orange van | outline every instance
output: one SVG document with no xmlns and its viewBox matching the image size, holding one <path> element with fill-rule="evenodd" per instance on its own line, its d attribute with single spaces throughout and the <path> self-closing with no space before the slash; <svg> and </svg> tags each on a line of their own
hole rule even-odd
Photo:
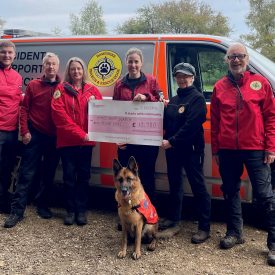
<svg viewBox="0 0 275 275">
<path fill-rule="evenodd" d="M 112 36 L 64 37 L 42 37 L 18 38 L 11 40 L 16 44 L 17 52 L 13 66 L 23 77 L 25 87 L 30 80 L 41 76 L 42 70 L 42 60 L 46 52 L 55 52 L 61 60 L 60 73 L 63 77 L 66 62 L 70 57 L 77 56 L 81 58 L 87 63 L 89 75 L 91 82 L 98 87 L 104 97 L 108 98 L 112 97 L 114 83 L 126 73 L 125 54 L 129 48 L 134 47 L 141 49 L 144 55 L 144 61 L 143 72 L 155 75 L 167 100 L 176 93 L 176 85 L 172 75 L 172 67 L 179 62 L 189 62 L 196 68 L 197 76 L 194 84 L 205 96 L 208 106 L 208 119 L 204 125 L 206 142 L 204 171 L 208 190 L 213 198 L 222 198 L 222 193 L 220 189 L 221 181 L 217 167 L 212 159 L 211 153 L 210 136 L 210 99 L 214 83 L 220 78 L 227 73 L 227 67 L 224 61 L 224 56 L 229 45 L 234 42 L 228 38 L 208 35 L 196 35 L 180 34 L 178 35 L 134 35 Z M 116 154 L 116 144 L 102 143 L 97 143 L 91 165 L 91 185 L 108 188 L 113 187 L 112 168 L 112 161 Z M 275 90 L 275 63 L 248 47 L 251 69 L 261 74 L 267 78 Z M 168 192 L 168 182 L 166 170 L 166 164 L 164 152 L 160 149 L 156 167 L 156 189 L 161 192 Z M 241 199 L 248 202 L 252 200 L 251 187 L 246 173 L 242 176 Z M 184 184 L 186 195 L 192 194 L 191 190 L 188 184 Z M 59 179 L 61 174 L 57 172 Z M 182 179 L 187 182 L 186 177 Z"/>
</svg>

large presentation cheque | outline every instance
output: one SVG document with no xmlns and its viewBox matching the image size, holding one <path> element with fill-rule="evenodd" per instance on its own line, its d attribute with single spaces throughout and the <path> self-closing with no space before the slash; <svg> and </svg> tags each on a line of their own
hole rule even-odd
<svg viewBox="0 0 275 275">
<path fill-rule="evenodd" d="M 89 115 L 88 119 L 89 131 L 89 139 L 95 141 L 115 143 L 121 143 L 136 144 L 160 146 L 163 139 L 163 115 L 164 105 L 160 102 L 145 102 L 119 101 L 111 100 L 105 99 L 107 100 L 94 100 L 89 102 Z"/>
</svg>

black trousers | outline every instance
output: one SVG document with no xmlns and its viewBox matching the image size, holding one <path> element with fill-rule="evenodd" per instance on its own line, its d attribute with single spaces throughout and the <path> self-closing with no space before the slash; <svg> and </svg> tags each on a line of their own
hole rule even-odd
<svg viewBox="0 0 275 275">
<path fill-rule="evenodd" d="M 183 151 L 179 148 L 171 148 L 166 150 L 167 167 L 170 191 L 170 214 L 169 218 L 176 222 L 181 220 L 183 197 L 184 194 L 182 176 L 182 169 L 184 168 L 185 172 L 193 193 L 196 202 L 199 224 L 198 226 L 200 230 L 206 231 L 210 230 L 211 201 L 211 198 L 206 188 L 203 171 L 204 152 L 197 152 L 190 148 L 188 151 Z"/>
<path fill-rule="evenodd" d="M 92 153 L 93 146 L 72 146 L 70 147 L 64 147 L 60 149 L 60 151 L 63 169 L 63 178 L 65 186 L 66 209 L 68 213 L 81 213 L 85 212 L 87 208 L 88 198 L 88 189 L 90 176 Z"/>
<path fill-rule="evenodd" d="M 271 171 L 271 179 L 272 189 L 275 190 L 275 162 L 274 162 L 270 165 Z"/>
<path fill-rule="evenodd" d="M 58 150 L 56 148 L 56 138 L 48 136 L 38 131 L 32 127 L 29 128 L 32 137 L 30 143 L 24 145 L 19 173 L 19 179 L 14 193 L 12 198 L 11 207 L 11 212 L 22 216 L 26 208 L 29 190 L 34 180 L 38 178 L 39 182 L 35 183 L 37 192 L 36 199 L 37 206 L 45 208 L 49 206 L 50 193 L 54 178 L 56 169 L 60 158 Z"/>
<path fill-rule="evenodd" d="M 9 207 L 9 194 L 8 190 L 10 186 L 11 180 L 11 173 L 13 169 L 15 162 L 16 153 L 18 142 L 18 132 L 17 130 L 15 131 L 0 131 L 0 207 L 1 209 L 5 209 Z"/>
<path fill-rule="evenodd" d="M 238 237 L 242 235 L 243 224 L 240 194 L 241 176 L 245 165 L 253 188 L 253 193 L 257 199 L 258 202 L 262 205 L 266 212 L 268 228 L 268 233 L 267 244 L 269 249 L 275 249 L 275 195 L 272 190 L 270 171 L 270 166 L 264 163 L 265 151 L 241 150 L 219 150 L 219 157 L 220 163 L 219 168 L 223 183 L 222 186 L 222 190 L 224 195 L 226 206 L 227 226 L 227 230 L 226 234 L 236 236 Z"/>
<path fill-rule="evenodd" d="M 145 191 L 153 203 L 155 203 L 155 166 L 156 160 L 158 155 L 159 147 L 156 146 L 138 145 L 127 144 L 126 150 L 118 149 L 118 158 L 122 166 L 126 167 L 128 163 L 129 157 L 134 156 L 138 164 L 139 171 L 139 175 Z"/>
</svg>

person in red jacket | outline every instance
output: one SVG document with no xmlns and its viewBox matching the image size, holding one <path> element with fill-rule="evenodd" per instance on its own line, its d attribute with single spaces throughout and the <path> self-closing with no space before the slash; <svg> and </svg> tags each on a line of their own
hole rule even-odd
<svg viewBox="0 0 275 275">
<path fill-rule="evenodd" d="M 143 63 L 143 55 L 140 49 L 132 48 L 126 52 L 126 62 L 128 73 L 121 79 L 116 82 L 114 89 L 113 100 L 132 101 L 146 101 L 155 102 L 160 101 L 160 91 L 159 86 L 155 78 L 151 75 L 145 74 L 141 71 Z M 155 181 L 154 177 L 155 169 L 155 165 L 158 154 L 159 147 L 155 146 L 126 144 L 118 144 L 118 158 L 122 165 L 123 166 L 127 166 L 128 160 L 131 156 L 134 156 L 139 166 L 140 175 L 141 181 L 147 194 L 154 204 L 155 202 Z"/>
<path fill-rule="evenodd" d="M 19 108 L 22 98 L 22 77 L 11 67 L 16 55 L 15 50 L 15 45 L 10 41 L 4 40 L 0 42 L 0 212 L 9 212 L 9 194 L 8 190 L 10 185 L 11 173 L 15 162 L 16 152 L 18 141 L 18 128 Z"/>
<path fill-rule="evenodd" d="M 243 172 L 243 167 L 246 167 L 253 189 L 253 193 L 257 199 L 263 206 L 266 212 L 268 221 L 268 232 L 267 245 L 269 249 L 267 260 L 269 265 L 275 265 L 275 195 L 272 190 L 270 172 L 270 164 L 274 162 L 275 154 L 275 101 L 273 91 L 267 79 L 260 75 L 248 70 L 249 56 L 246 47 L 239 43 L 230 45 L 226 54 L 226 59 L 229 69 L 228 75 L 219 80 L 215 85 L 211 101 L 211 136 L 212 152 L 219 167 L 220 174 L 222 178 L 222 190 L 224 195 L 227 212 L 227 229 L 225 237 L 220 240 L 220 247 L 224 249 L 228 249 L 238 244 L 244 243 L 243 234 L 243 222 L 242 218 L 240 194 L 241 176 Z"/>
<path fill-rule="evenodd" d="M 51 187 L 55 176 L 55 171 L 59 161 L 59 155 L 56 149 L 56 130 L 51 117 L 51 98 L 61 78 L 57 75 L 59 68 L 59 59 L 57 55 L 53 53 L 46 53 L 42 61 L 43 71 L 43 76 L 39 79 L 34 79 L 28 83 L 20 112 L 20 130 L 23 144 L 24 144 L 19 172 L 19 178 L 11 203 L 11 212 L 4 224 L 4 227 L 10 228 L 16 225 L 23 217 L 26 208 L 28 197 L 28 192 L 37 175 L 41 178 L 40 184 L 36 184 L 36 189 L 38 192 L 36 200 L 37 206 L 37 213 L 42 218 L 48 219 L 52 217 L 52 213 L 48 207 Z"/>
<path fill-rule="evenodd" d="M 65 186 L 66 206 L 67 214 L 64 220 L 64 225 L 71 225 L 76 221 L 77 225 L 83 225 L 87 224 L 86 210 L 88 199 L 88 187 L 90 176 L 91 161 L 92 155 L 92 149 L 96 142 L 89 141 L 88 134 L 88 104 L 89 100 L 98 99 L 103 99 L 97 88 L 88 82 L 86 65 L 83 60 L 77 57 L 71 57 L 67 63 L 65 71 L 65 81 L 57 87 L 52 100 L 52 117 L 57 129 L 57 146 L 60 150 L 63 169 L 63 178 Z"/>
</svg>

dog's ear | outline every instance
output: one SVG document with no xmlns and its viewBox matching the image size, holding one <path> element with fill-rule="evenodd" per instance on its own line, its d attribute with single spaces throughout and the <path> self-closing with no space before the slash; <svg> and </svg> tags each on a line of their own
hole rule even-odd
<svg viewBox="0 0 275 275">
<path fill-rule="evenodd" d="M 138 166 L 136 161 L 134 157 L 132 155 L 129 159 L 127 167 L 134 173 L 132 174 L 138 175 Z"/>
<path fill-rule="evenodd" d="M 113 159 L 113 170 L 115 177 L 117 175 L 119 171 L 123 168 L 119 161 L 117 159 Z"/>
</svg>

